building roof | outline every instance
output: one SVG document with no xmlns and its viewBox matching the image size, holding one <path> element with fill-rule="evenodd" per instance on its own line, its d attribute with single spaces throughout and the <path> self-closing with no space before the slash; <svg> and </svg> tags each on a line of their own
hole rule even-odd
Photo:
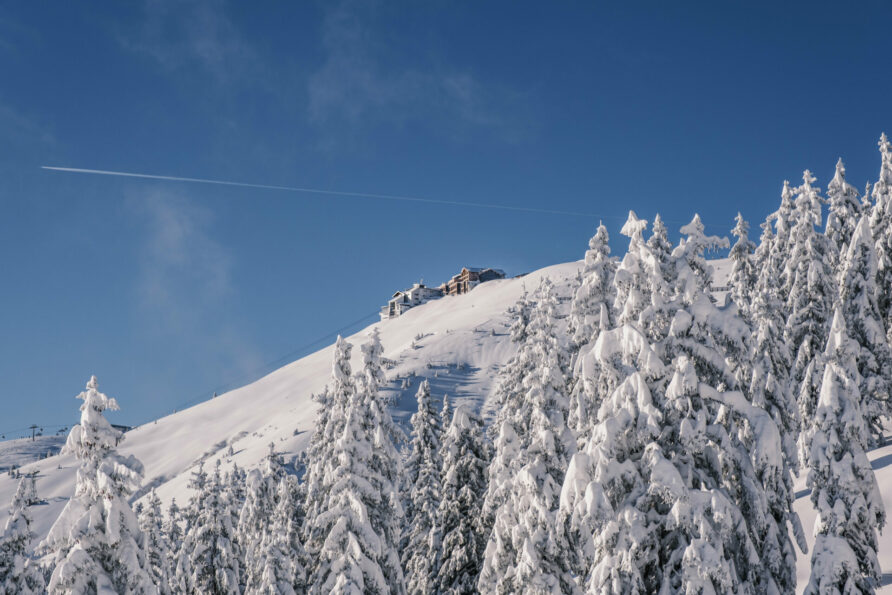
<svg viewBox="0 0 892 595">
<path fill-rule="evenodd" d="M 505 272 L 503 270 L 490 267 L 462 267 L 470 272 L 480 273 L 488 270 L 492 270 L 494 272 L 505 276 Z"/>
</svg>

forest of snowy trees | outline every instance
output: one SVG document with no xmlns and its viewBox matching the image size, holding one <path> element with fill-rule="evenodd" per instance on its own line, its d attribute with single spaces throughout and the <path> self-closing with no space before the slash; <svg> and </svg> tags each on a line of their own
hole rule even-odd
<svg viewBox="0 0 892 595">
<path fill-rule="evenodd" d="M 876 534 L 885 524 L 885 510 L 866 452 L 883 441 L 883 426 L 892 412 L 892 145 L 882 135 L 880 178 L 862 194 L 846 181 L 842 160 L 823 194 L 809 170 L 798 187 L 784 182 L 779 208 L 762 222 L 758 244 L 749 238 L 749 224 L 738 214 L 732 233 L 735 241 L 707 235 L 698 215 L 680 229 L 683 238 L 674 246 L 658 214 L 650 225 L 632 212 L 619 232 L 630 239 L 622 259 L 611 256 L 607 229 L 601 224 L 592 238 L 571 296 L 560 295 L 548 278 L 511 308 L 516 355 L 503 367 L 485 413 L 450 401 L 421 382 L 409 436 L 391 418 L 377 330 L 361 346 L 361 368 L 351 369 L 352 344 L 338 337 L 327 389 L 314 397 L 320 410 L 309 447 L 299 458 L 298 473 L 289 472 L 272 446 L 261 468 L 246 472 L 235 465 L 193 470 L 190 501 L 163 505 L 152 490 L 135 510 L 130 503 L 144 476 L 140 461 L 116 453 L 123 435 L 109 425 L 102 412 L 118 407 L 91 378 L 82 394 L 81 422 L 71 430 L 65 449 L 80 462 L 72 497 L 44 540 L 34 547 L 29 508 L 39 500 L 33 476 L 23 476 L 0 540 L 0 593 L 378 594 L 465 593 L 788 593 L 796 591 L 796 557 L 811 556 L 808 594 L 874 592 L 880 581 Z M 726 249 L 732 262 L 729 300 L 719 304 L 713 295 L 707 253 Z M 818 519 L 813 529 L 803 527 L 793 509 L 793 478 L 804 473 Z M 805 531 L 814 530 L 814 547 L 807 552 Z"/>
</svg>

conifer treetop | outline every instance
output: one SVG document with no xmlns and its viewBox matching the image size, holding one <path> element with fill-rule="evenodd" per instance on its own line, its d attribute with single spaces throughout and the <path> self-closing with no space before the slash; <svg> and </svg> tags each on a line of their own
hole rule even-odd
<svg viewBox="0 0 892 595">
<path fill-rule="evenodd" d="M 630 210 L 626 221 L 620 231 L 621 234 L 632 239 L 633 243 L 642 241 L 642 234 L 647 225 L 647 220 L 641 219 L 638 218 L 634 211 Z"/>
</svg>

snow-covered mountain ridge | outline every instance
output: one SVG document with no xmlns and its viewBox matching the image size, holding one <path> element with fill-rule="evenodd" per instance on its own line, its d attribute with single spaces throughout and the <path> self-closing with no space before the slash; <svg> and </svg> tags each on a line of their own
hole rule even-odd
<svg viewBox="0 0 892 595">
<path fill-rule="evenodd" d="M 218 459 L 250 469 L 257 466 L 267 453 L 271 441 L 290 463 L 308 444 L 317 408 L 310 396 L 322 390 L 330 378 L 333 347 L 329 346 L 281 368 L 248 385 L 131 430 L 118 450 L 124 455 L 135 455 L 145 466 L 144 494 L 153 486 L 164 502 L 174 497 L 184 503 L 190 494 L 187 484 L 191 470 L 202 460 L 210 467 Z M 507 311 L 525 290 L 533 291 L 543 277 L 550 277 L 564 295 L 570 291 L 566 286 L 581 267 L 581 261 L 547 267 L 520 278 L 485 282 L 466 295 L 445 297 L 418 307 L 393 320 L 378 322 L 348 338 L 357 348 L 353 350 L 353 368 L 359 369 L 361 356 L 358 347 L 373 328 L 379 328 L 388 366 L 386 390 L 394 395 L 393 417 L 402 423 L 416 406 L 414 395 L 422 378 L 428 378 L 437 400 L 446 392 L 456 403 L 472 402 L 479 407 L 488 395 L 499 368 L 517 349 L 506 333 L 509 322 Z M 73 491 L 77 463 L 71 455 L 61 455 L 23 466 L 21 472 L 39 471 L 38 491 L 48 503 L 34 511 L 37 538 L 44 536 Z M 5 512 L 18 482 L 3 475 L 0 479 L 0 505 Z M 79 401 L 71 398 L 71 418 L 77 419 Z M 127 395 L 110 395 L 118 400 L 123 411 L 127 409 Z M 72 386 L 72 397 L 81 388 Z M 101 370 L 96 372 L 102 389 Z M 234 454 L 227 457 L 231 445 Z"/>
<path fill-rule="evenodd" d="M 154 486 L 162 500 L 185 502 L 191 491 L 186 487 L 190 473 L 201 460 L 211 465 L 217 460 L 247 468 L 256 467 L 266 454 L 270 442 L 291 461 L 307 446 L 317 410 L 310 395 L 322 390 L 329 378 L 333 350 L 330 346 L 279 369 L 256 382 L 130 431 L 120 449 L 123 455 L 134 454 L 146 466 L 143 492 Z M 581 261 L 550 266 L 521 278 L 486 282 L 465 295 L 447 297 L 415 308 L 398 318 L 375 324 L 347 339 L 358 346 L 372 328 L 379 328 L 388 364 L 386 390 L 394 394 L 394 418 L 403 422 L 415 408 L 415 393 L 422 378 L 429 379 L 435 399 L 447 393 L 458 403 L 467 401 L 481 408 L 490 394 L 498 370 L 517 350 L 507 335 L 508 310 L 525 290 L 533 290 L 544 276 L 553 280 L 560 295 L 567 295 Z M 73 491 L 77 462 L 68 454 L 24 465 L 22 472 L 39 471 L 38 492 L 47 503 L 34 509 L 37 538 L 43 537 Z M 869 453 L 888 509 L 892 506 L 892 445 Z M 810 540 L 815 516 L 802 477 L 797 483 L 797 509 Z M 892 546 L 888 532 L 880 537 L 880 560 L 884 570 L 883 583 L 892 582 Z M 8 475 L 0 477 L 0 506 L 8 506 L 17 485 Z M 800 589 L 808 582 L 809 555 L 798 553 L 797 575 Z M 714 286 L 725 286 L 729 267 L 727 260 L 714 261 Z M 357 348 L 353 354 L 354 369 L 358 369 L 361 356 Z M 127 395 L 113 395 L 126 411 Z M 70 412 L 74 420 L 78 403 L 72 399 Z"/>
</svg>

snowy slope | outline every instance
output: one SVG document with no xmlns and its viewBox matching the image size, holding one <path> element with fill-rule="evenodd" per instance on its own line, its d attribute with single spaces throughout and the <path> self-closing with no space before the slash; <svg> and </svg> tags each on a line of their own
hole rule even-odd
<svg viewBox="0 0 892 595">
<path fill-rule="evenodd" d="M 36 436 L 33 440 L 29 438 L 22 438 L 0 442 L 0 472 L 6 472 L 15 467 L 20 467 L 46 457 L 57 454 L 65 443 L 66 435 L 54 435 L 50 436 Z"/>
<path fill-rule="evenodd" d="M 242 467 L 255 467 L 264 456 L 271 442 L 291 460 L 306 447 L 317 408 L 310 395 L 323 389 L 330 375 L 332 347 L 328 347 L 282 368 L 249 385 L 127 432 L 119 451 L 137 456 L 145 466 L 144 492 L 154 485 L 161 499 L 185 502 L 189 496 L 187 485 L 191 470 L 202 460 L 209 466 L 225 456 L 231 444 L 235 453 L 232 460 Z M 525 288 L 532 291 L 544 275 L 552 278 L 562 293 L 582 263 L 569 263 L 548 267 L 519 279 L 490 281 L 461 296 L 449 296 L 412 309 L 399 318 L 377 323 L 352 337 L 354 371 L 360 367 L 360 346 L 371 327 L 379 327 L 386 358 L 399 363 L 387 371 L 388 388 L 395 396 L 394 418 L 404 421 L 415 407 L 414 395 L 421 380 L 427 376 L 437 399 L 446 391 L 456 401 L 480 403 L 487 396 L 499 366 L 510 358 L 515 349 L 506 332 L 509 321 L 505 310 L 515 303 Z M 38 491 L 48 504 L 35 510 L 35 530 L 42 538 L 72 493 L 77 462 L 66 454 L 23 466 L 22 472 L 39 469 Z M 0 475 L 0 506 L 5 511 L 17 486 L 14 479 Z M 76 423 L 80 401 L 71 398 L 71 420 Z M 128 396 L 115 394 L 122 408 L 126 410 Z M 72 387 L 72 398 L 83 387 Z M 101 370 L 96 372 L 102 390 Z M 86 370 L 85 382 L 93 371 Z"/>
<path fill-rule="evenodd" d="M 163 501 L 174 497 L 183 504 L 190 497 L 187 484 L 191 470 L 202 460 L 209 466 L 219 459 L 249 468 L 258 465 L 272 441 L 290 463 L 308 442 L 316 408 L 310 396 L 322 390 L 329 378 L 332 350 L 330 346 L 290 364 L 249 385 L 130 431 L 119 450 L 136 456 L 146 465 L 144 492 L 154 485 Z M 481 407 L 492 388 L 498 369 L 516 350 L 506 333 L 509 320 L 506 312 L 526 289 L 532 292 L 544 275 L 555 281 L 559 295 L 566 295 L 581 262 L 554 265 L 521 278 L 486 282 L 465 295 L 446 297 L 415 308 L 398 318 L 380 322 L 351 337 L 354 370 L 359 368 L 359 347 L 370 328 L 379 327 L 386 358 L 395 362 L 387 371 L 388 389 L 395 396 L 394 418 L 404 423 L 415 407 L 414 395 L 421 380 L 427 378 L 437 399 L 447 392 L 456 402 L 471 402 Z M 56 456 L 22 466 L 22 472 L 39 469 L 38 491 L 48 503 L 34 509 L 36 533 L 42 538 L 72 492 L 77 464 L 71 456 Z M 870 453 L 888 511 L 892 509 L 892 444 Z M 815 515 L 803 478 L 798 478 L 796 507 L 810 541 Z M 892 529 L 880 536 L 879 556 L 884 572 L 884 592 L 892 593 Z M 0 510 L 6 510 L 17 483 L 5 474 L 0 477 Z M 715 286 L 725 286 L 731 262 L 724 258 L 715 262 Z M 797 567 L 800 591 L 809 575 L 809 555 L 800 553 Z M 71 420 L 77 421 L 79 400 L 71 399 Z M 127 395 L 111 395 L 126 409 Z M 231 444 L 235 454 L 229 459 L 226 454 Z M 72 387 L 73 397 L 82 387 Z"/>
</svg>

